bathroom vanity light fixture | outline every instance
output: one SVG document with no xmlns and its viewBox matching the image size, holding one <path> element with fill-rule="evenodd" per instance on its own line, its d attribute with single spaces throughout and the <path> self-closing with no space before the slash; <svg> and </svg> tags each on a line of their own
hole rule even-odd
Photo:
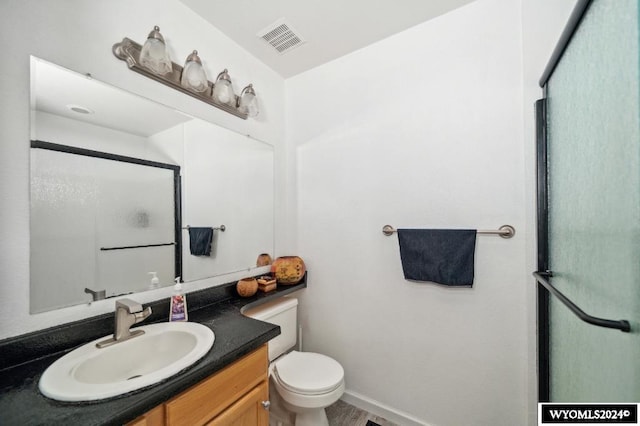
<svg viewBox="0 0 640 426">
<path fill-rule="evenodd" d="M 213 93 L 213 98 L 219 102 L 230 105 L 235 105 L 236 99 L 233 89 L 232 83 L 227 69 L 225 69 L 220 73 L 219 73 L 214 84 Z"/>
<path fill-rule="evenodd" d="M 238 100 L 238 111 L 245 113 L 250 117 L 254 117 L 258 115 L 259 111 L 257 102 L 257 98 L 254 90 L 252 84 L 248 84 L 242 91 Z"/>
<path fill-rule="evenodd" d="M 239 98 L 234 92 L 227 68 L 217 76 L 215 84 L 208 80 L 200 58 L 195 50 L 187 58 L 183 67 L 170 60 L 163 37 L 160 33 L 160 29 L 156 26 L 151 32 L 143 46 L 125 37 L 121 42 L 114 44 L 112 51 L 117 58 L 126 62 L 128 66 L 132 70 L 236 116 L 245 119 L 250 116 L 254 117 L 258 114 L 257 99 L 251 84 L 244 88 Z"/>
<path fill-rule="evenodd" d="M 201 61 L 196 50 L 194 50 L 187 58 L 182 72 L 181 81 L 182 86 L 186 88 L 191 89 L 197 92 L 206 92 L 209 88 L 209 84 Z"/>
<path fill-rule="evenodd" d="M 140 52 L 140 63 L 158 75 L 164 75 L 172 71 L 172 65 L 163 36 L 161 35 L 159 26 L 155 26 L 153 30 L 149 34 Z"/>
</svg>

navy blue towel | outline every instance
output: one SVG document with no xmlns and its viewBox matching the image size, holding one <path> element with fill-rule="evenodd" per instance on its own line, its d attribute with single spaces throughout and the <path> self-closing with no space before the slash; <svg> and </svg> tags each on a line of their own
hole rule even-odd
<svg viewBox="0 0 640 426">
<path fill-rule="evenodd" d="M 446 230 L 424 229 L 397 229 L 402 264 L 405 280 L 427 281 L 454 286 L 472 286 L 474 277 L 474 259 L 476 236 L 476 230 Z"/>
<path fill-rule="evenodd" d="M 210 256 L 211 250 L 211 245 L 213 237 L 213 228 L 209 227 L 189 227 L 190 247 L 190 251 L 192 255 L 197 256 Z"/>
</svg>

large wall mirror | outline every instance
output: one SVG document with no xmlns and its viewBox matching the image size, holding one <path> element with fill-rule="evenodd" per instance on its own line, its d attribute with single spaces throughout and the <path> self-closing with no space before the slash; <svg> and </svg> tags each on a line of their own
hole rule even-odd
<svg viewBox="0 0 640 426">
<path fill-rule="evenodd" d="M 185 281 L 193 281 L 241 271 L 258 272 L 255 261 L 261 253 L 274 254 L 274 153 L 271 145 L 204 121 L 32 56 L 31 65 L 31 216 L 30 311 L 36 313 L 155 288 L 150 272 L 156 272 L 160 286 L 172 285 L 177 275 Z M 209 255 L 191 253 L 190 227 L 214 228 Z"/>
</svg>

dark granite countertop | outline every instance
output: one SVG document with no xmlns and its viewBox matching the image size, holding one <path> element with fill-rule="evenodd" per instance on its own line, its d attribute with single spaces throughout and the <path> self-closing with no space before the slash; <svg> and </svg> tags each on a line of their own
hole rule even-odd
<svg viewBox="0 0 640 426">
<path fill-rule="evenodd" d="M 38 381 L 44 370 L 56 360 L 78 346 L 113 332 L 113 314 L 104 315 L 0 341 L 0 425 L 50 425 L 55 424 L 78 425 L 120 425 L 132 420 L 211 375 L 280 334 L 278 326 L 245 317 L 241 314 L 242 307 L 253 306 L 276 297 L 291 293 L 306 287 L 306 276 L 302 282 L 293 286 L 279 286 L 277 290 L 244 299 L 235 294 L 235 282 L 188 294 L 189 321 L 199 322 L 211 328 L 215 334 L 215 342 L 209 353 L 196 363 L 178 374 L 158 384 L 120 396 L 95 402 L 77 403 L 62 403 L 45 397 L 38 391 Z M 141 325 L 166 321 L 169 309 L 168 298 L 148 304 L 155 312 Z"/>
</svg>

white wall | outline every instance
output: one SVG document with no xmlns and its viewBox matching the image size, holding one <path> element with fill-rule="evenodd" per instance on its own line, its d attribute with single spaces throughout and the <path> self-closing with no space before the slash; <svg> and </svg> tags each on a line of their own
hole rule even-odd
<svg viewBox="0 0 640 426">
<path fill-rule="evenodd" d="M 273 255 L 274 228 L 273 201 L 274 188 L 273 151 L 272 146 L 199 120 L 194 120 L 184 124 L 184 170 L 182 182 L 183 194 L 183 225 L 198 226 L 226 226 L 226 231 L 215 231 L 211 248 L 211 256 L 190 256 L 188 231 L 183 233 L 183 272 L 185 280 L 192 280 L 235 271 L 256 274 L 268 272 L 269 267 L 256 270 L 256 258 L 262 253 Z"/>
<path fill-rule="evenodd" d="M 284 82 L 282 78 L 176 0 L 101 1 L 97 0 L 65 0 L 46 2 L 34 0 L 5 0 L 0 3 L 0 44 L 6 60 L 0 71 L 0 251 L 0 299 L 6 303 L 0 313 L 0 338 L 6 337 L 114 310 L 112 300 L 35 315 L 29 315 L 29 102 L 30 87 L 29 55 L 33 55 L 81 73 L 90 73 L 97 79 L 178 109 L 202 119 L 213 122 L 268 142 L 275 146 L 276 162 L 285 156 L 283 140 L 284 128 Z M 229 70 L 238 93 L 246 83 L 253 83 L 261 100 L 263 112 L 256 120 L 242 120 L 133 72 L 111 53 L 112 45 L 126 36 L 142 43 L 154 25 L 159 25 L 170 48 L 172 59 L 180 64 L 195 47 L 199 52 L 211 80 L 226 66 Z M 140 303 L 167 296 L 171 289 L 163 289 L 136 297 Z M 233 280 L 232 275 L 221 278 L 185 285 L 187 291 L 212 284 Z M 284 187 L 283 173 L 276 173 L 277 186 Z M 277 205 L 285 205 L 279 192 L 276 196 Z M 281 212 L 275 222 L 282 229 Z"/>
<path fill-rule="evenodd" d="M 521 21 L 520 3 L 509 0 L 481 0 L 298 76 L 287 80 L 287 141 L 297 154 L 297 250 L 312 271 L 301 305 L 306 350 L 321 351 L 335 357 L 345 368 L 348 400 L 382 406 L 398 414 L 402 424 L 423 422 L 434 425 L 513 425 L 526 423 L 527 383 L 526 285 L 530 284 L 525 275 L 525 191 L 524 172 Z M 517 229 L 515 238 L 507 240 L 494 236 L 478 236 L 476 252 L 475 283 L 473 289 L 455 289 L 403 280 L 396 236 L 386 237 L 380 231 L 385 224 L 402 227 L 465 228 L 493 229 L 508 223 Z"/>
<path fill-rule="evenodd" d="M 148 156 L 154 152 L 147 152 L 147 138 L 122 131 L 107 128 L 41 111 L 34 111 L 33 121 L 39 123 L 32 130 L 32 139 L 89 149 L 108 152 L 121 155 L 155 160 L 156 158 Z"/>
</svg>

